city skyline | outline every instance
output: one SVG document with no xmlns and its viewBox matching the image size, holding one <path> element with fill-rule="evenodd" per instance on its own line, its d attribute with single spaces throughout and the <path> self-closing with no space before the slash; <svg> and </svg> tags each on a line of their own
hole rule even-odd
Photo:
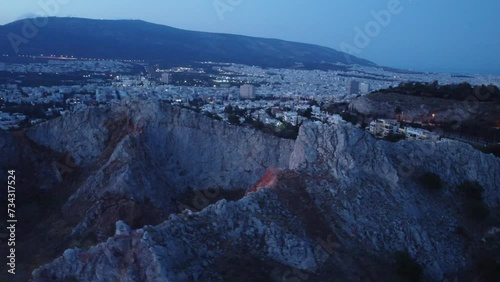
<svg viewBox="0 0 500 282">
<path fill-rule="evenodd" d="M 387 0 L 365 3 L 349 1 L 317 1 L 312 5 L 303 1 L 220 0 L 210 1 L 160 1 L 154 0 L 145 5 L 139 1 L 121 1 L 113 0 L 102 3 L 95 1 L 58 0 L 22 1 L 6 0 L 4 9 L 0 12 L 0 24 L 5 24 L 16 20 L 38 16 L 77 17 L 101 19 L 137 19 L 189 30 L 226 33 L 287 40 L 315 44 L 350 53 L 354 55 L 374 62 L 378 65 L 420 71 L 443 72 L 471 74 L 500 74 L 500 59 L 497 55 L 500 48 L 500 26 L 495 23 L 495 11 L 500 10 L 500 3 L 488 0 L 480 3 L 473 3 L 465 1 L 455 1 L 453 5 L 446 1 L 436 1 Z"/>
</svg>

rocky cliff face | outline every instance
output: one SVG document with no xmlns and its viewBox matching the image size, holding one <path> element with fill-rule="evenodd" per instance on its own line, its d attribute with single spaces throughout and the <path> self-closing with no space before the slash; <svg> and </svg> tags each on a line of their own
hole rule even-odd
<svg viewBox="0 0 500 282">
<path fill-rule="evenodd" d="M 483 200 L 493 215 L 500 205 L 500 160 L 492 155 L 485 155 L 465 144 L 447 140 L 437 142 L 409 141 L 390 143 L 376 139 L 348 124 L 333 126 L 309 123 L 303 125 L 296 141 L 279 139 L 262 133 L 212 120 L 196 113 L 155 102 L 135 102 L 129 101 L 109 107 L 87 110 L 32 129 L 27 133 L 32 141 L 62 155 L 68 152 L 75 158 L 75 190 L 62 207 L 74 238 L 90 232 L 100 233 L 101 239 L 111 235 L 109 239 L 93 247 L 67 249 L 61 257 L 33 272 L 32 281 L 249 281 L 331 281 L 332 276 L 341 281 L 389 281 L 396 271 L 392 255 L 396 251 L 407 251 L 423 266 L 426 279 L 435 282 L 472 267 L 474 258 L 486 245 L 485 233 L 499 221 L 492 216 L 485 222 L 473 222 L 464 213 L 465 198 L 456 186 L 467 180 L 476 180 L 484 187 Z M 242 199 L 232 202 L 224 199 L 197 212 L 177 206 L 178 196 L 189 187 L 200 189 L 219 187 L 193 201 L 191 207 L 199 200 L 230 189 L 250 190 Z M 437 173 L 443 181 L 443 189 L 430 192 L 417 181 L 424 172 Z M 163 223 L 144 226 L 143 217 L 155 217 Z M 78 126 L 80 122 L 83 130 L 67 130 Z M 459 226 L 465 235 L 456 234 Z"/>
<path fill-rule="evenodd" d="M 338 180 L 340 184 L 334 188 L 314 185 L 316 194 L 327 193 L 331 198 L 322 204 L 331 207 L 324 212 L 337 216 L 334 221 L 345 236 L 342 241 L 358 246 L 363 245 L 376 252 L 390 253 L 399 250 L 407 250 L 423 264 L 428 275 L 435 279 L 442 279 L 443 274 L 455 272 L 466 267 L 470 255 L 473 250 L 458 238 L 450 238 L 458 226 L 466 226 L 471 224 L 463 217 L 464 207 L 457 186 L 467 180 L 478 181 L 485 189 L 483 198 L 487 205 L 493 209 L 498 209 L 500 201 L 499 187 L 500 183 L 500 161 L 492 155 L 485 155 L 465 144 L 448 140 L 436 142 L 427 141 L 403 141 L 396 144 L 373 139 L 370 135 L 347 125 L 332 127 L 323 125 L 311 124 L 302 128 L 289 164 L 291 168 L 309 175 L 322 176 L 330 176 Z M 444 189 L 436 193 L 430 193 L 418 183 L 417 178 L 427 171 L 438 174 L 443 181 Z M 470 229 L 471 236 L 478 238 L 484 230 Z"/>
<path fill-rule="evenodd" d="M 73 157 L 77 166 L 90 167 L 97 162 L 126 160 L 125 152 L 127 148 L 147 154 L 151 166 L 156 164 L 161 173 L 166 175 L 170 184 L 182 189 L 187 186 L 200 189 L 218 186 L 228 189 L 244 186 L 257 180 L 268 166 L 285 167 L 288 163 L 288 158 L 292 149 L 293 141 L 276 138 L 256 131 L 219 122 L 185 109 L 176 108 L 157 102 L 137 102 L 129 101 L 109 107 L 90 108 L 31 129 L 28 133 L 29 138 L 37 143 L 48 147 L 57 152 L 67 152 Z"/>
<path fill-rule="evenodd" d="M 236 189 L 249 186 L 259 179 L 267 167 L 287 167 L 294 141 L 281 139 L 249 129 L 233 126 L 184 109 L 176 108 L 160 102 L 146 101 L 126 101 L 109 107 L 90 108 L 31 129 L 27 134 L 31 140 L 62 154 L 68 154 L 72 157 L 70 162 L 61 164 L 64 168 L 57 171 L 64 174 L 73 167 L 86 171 L 79 179 L 75 192 L 63 206 L 63 213 L 69 221 L 77 224 L 73 230 L 73 235 L 81 234 L 100 221 L 100 217 L 111 207 L 117 210 L 107 217 L 116 219 L 120 218 L 119 209 L 134 221 L 137 216 L 128 214 L 128 207 L 149 203 L 167 214 L 178 211 L 178 197 L 189 188 L 197 191 L 211 189 L 218 191 Z M 123 207 L 116 208 L 116 203 L 122 196 L 126 196 L 128 204 Z M 197 203 L 192 202 L 184 204 L 197 207 Z M 109 229 L 102 233 L 109 233 Z"/>
</svg>

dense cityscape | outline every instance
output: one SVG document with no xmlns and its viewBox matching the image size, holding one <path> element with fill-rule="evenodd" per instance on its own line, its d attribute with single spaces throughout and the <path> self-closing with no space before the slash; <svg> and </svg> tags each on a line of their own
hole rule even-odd
<svg viewBox="0 0 500 282">
<path fill-rule="evenodd" d="M 404 82 L 418 82 L 427 83 L 438 80 L 440 84 L 455 84 L 466 82 L 472 85 L 500 85 L 500 77 L 470 76 L 394 71 L 373 67 L 337 65 L 338 70 L 309 70 L 265 68 L 234 64 L 208 62 L 200 63 L 196 66 L 183 66 L 165 69 L 142 63 L 138 65 L 132 63 L 106 60 L 63 60 L 58 58 L 45 60 L 31 59 L 37 62 L 23 63 L 0 63 L 0 73 L 7 74 L 0 87 L 0 99 L 2 107 L 0 114 L 0 129 L 12 130 L 40 123 L 78 109 L 97 106 L 129 97 L 167 101 L 173 105 L 191 108 L 222 120 L 244 123 L 245 118 L 279 126 L 282 121 L 295 126 L 311 116 L 314 120 L 333 124 L 343 119 L 337 114 L 330 114 L 319 106 L 331 103 L 345 103 L 360 95 L 396 86 Z M 236 121 L 227 110 L 228 106 L 244 112 Z M 36 86 L 29 84 L 47 77 L 51 78 Z M 309 108 L 312 113 L 305 113 Z"/>
</svg>

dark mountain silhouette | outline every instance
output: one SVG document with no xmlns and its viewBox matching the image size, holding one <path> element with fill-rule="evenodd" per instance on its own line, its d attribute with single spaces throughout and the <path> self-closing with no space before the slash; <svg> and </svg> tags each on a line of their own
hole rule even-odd
<svg viewBox="0 0 500 282">
<path fill-rule="evenodd" d="M 129 59 L 171 63 L 188 63 L 198 61 L 205 61 L 228 62 L 274 67 L 290 67 L 301 64 L 306 65 L 339 63 L 367 65 L 374 66 L 372 62 L 342 53 L 330 48 L 307 44 L 291 42 L 275 39 L 268 39 L 236 35 L 189 31 L 137 20 L 97 20 L 74 18 L 52 18 L 25 19 L 0 26 L 0 53 L 16 55 L 16 49 L 13 45 L 17 47 L 17 54 L 29 55 L 50 54 L 93 58 L 116 59 Z M 39 28 L 32 23 L 38 23 L 46 23 Z M 29 25 L 36 28 L 30 30 Z"/>
</svg>

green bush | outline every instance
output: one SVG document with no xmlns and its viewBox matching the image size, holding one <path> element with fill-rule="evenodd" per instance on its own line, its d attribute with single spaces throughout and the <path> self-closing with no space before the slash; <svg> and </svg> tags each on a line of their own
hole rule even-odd
<svg viewBox="0 0 500 282">
<path fill-rule="evenodd" d="M 384 138 L 384 140 L 395 143 L 401 140 L 405 140 L 406 138 L 406 136 L 401 134 L 390 134 Z"/>
<path fill-rule="evenodd" d="M 429 172 L 425 172 L 420 178 L 420 183 L 427 188 L 431 190 L 438 190 L 442 188 L 442 183 L 439 175 Z"/>
<path fill-rule="evenodd" d="M 496 156 L 498 158 L 500 158 L 500 145 L 495 144 L 491 144 L 487 146 L 476 146 L 474 147 L 482 151 L 483 153 L 488 154 L 492 154 Z"/>
<path fill-rule="evenodd" d="M 396 270 L 399 281 L 404 281 L 417 282 L 421 280 L 423 275 L 423 269 L 421 265 L 413 259 L 409 253 L 405 251 L 406 252 L 398 252 L 395 254 L 396 264 Z"/>
<path fill-rule="evenodd" d="M 483 200 L 483 193 L 484 189 L 478 182 L 474 181 L 466 181 L 461 184 L 458 188 L 461 193 L 465 196 L 465 208 L 466 214 L 470 219 L 479 221 L 483 220 L 487 218 L 490 212 Z"/>
<path fill-rule="evenodd" d="M 220 120 L 222 120 L 222 118 L 216 114 L 210 113 L 211 112 L 206 112 L 205 115 L 213 119 Z"/>
<path fill-rule="evenodd" d="M 466 181 L 463 183 L 458 187 L 461 192 L 465 195 L 467 199 L 474 200 L 482 200 L 482 194 L 484 190 L 483 188 L 478 182 L 474 181 Z"/>
<path fill-rule="evenodd" d="M 468 217 L 473 220 L 480 221 L 485 220 L 488 216 L 490 212 L 488 208 L 484 203 L 482 200 L 468 200 L 466 203 L 466 212 Z"/>
<path fill-rule="evenodd" d="M 345 120 L 345 121 L 355 125 L 358 123 L 359 119 L 359 118 L 356 114 L 348 112 L 345 112 L 340 114 L 343 120 Z"/>
<path fill-rule="evenodd" d="M 461 226 L 457 226 L 456 228 L 455 226 L 455 234 L 465 237 L 467 237 L 467 234 L 465 228 Z"/>
<path fill-rule="evenodd" d="M 481 278 L 485 279 L 485 281 L 500 281 L 500 262 L 499 262 L 493 258 L 489 257 L 485 257 L 485 258 L 480 259 L 476 266 L 476 269 Z"/>
<path fill-rule="evenodd" d="M 240 118 L 235 114 L 229 114 L 228 117 L 228 121 L 232 124 L 239 125 L 240 123 Z"/>
</svg>

